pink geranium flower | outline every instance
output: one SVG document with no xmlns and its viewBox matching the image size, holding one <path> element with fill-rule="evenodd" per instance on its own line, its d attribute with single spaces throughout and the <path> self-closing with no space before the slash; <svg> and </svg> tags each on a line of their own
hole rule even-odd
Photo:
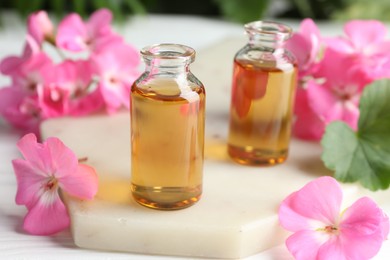
<svg viewBox="0 0 390 260">
<path fill-rule="evenodd" d="M 5 57 L 0 63 L 0 72 L 11 78 L 12 82 L 9 86 L 0 90 L 0 114 L 15 127 L 22 129 L 24 133 L 32 132 L 39 135 L 39 124 L 44 120 L 50 118 L 70 115 L 75 116 L 85 115 L 96 112 L 104 108 L 111 114 L 122 106 L 129 107 L 130 86 L 138 76 L 139 53 L 134 47 L 127 45 L 121 37 L 112 30 L 111 26 L 112 14 L 108 9 L 100 9 L 93 13 L 88 21 L 83 21 L 79 15 L 71 14 L 64 18 L 56 30 L 45 11 L 40 11 L 32 14 L 28 17 L 26 42 L 22 55 Z M 60 57 L 61 61 L 55 64 L 45 51 L 45 41 L 50 43 Z M 75 56 L 68 52 L 64 52 L 60 49 L 78 52 L 85 50 L 86 52 Z M 81 56 L 85 60 L 75 60 Z"/>
<path fill-rule="evenodd" d="M 47 67 L 54 66 L 52 61 L 45 53 L 41 52 L 31 56 L 29 59 L 24 60 L 23 64 L 20 64 L 12 76 L 13 84 L 16 87 L 18 87 L 29 93 L 34 94 L 36 91 L 39 85 L 43 84 L 43 70 Z"/>
<path fill-rule="evenodd" d="M 288 230 L 294 232 L 286 241 L 286 245 L 288 249 L 295 258 L 299 260 L 314 259 L 322 260 L 333 259 L 337 260 L 350 259 L 362 260 L 369 259 L 376 255 L 389 232 L 389 219 L 379 207 L 371 199 L 364 197 L 358 200 L 340 214 L 343 194 L 341 188 L 336 180 L 330 177 L 321 177 L 304 186 L 304 187 L 288 196 L 282 203 L 279 209 L 279 220 L 281 225 Z"/>
<path fill-rule="evenodd" d="M 39 11 L 32 14 L 28 17 L 27 28 L 28 26 L 28 34 L 32 36 L 35 41 L 40 45 L 46 40 L 53 41 L 54 43 L 54 27 L 49 18 L 47 13 L 44 11 Z"/>
<path fill-rule="evenodd" d="M 320 140 L 325 130 L 326 125 L 324 119 L 319 116 L 310 106 L 308 94 L 307 90 L 301 87 L 298 87 L 296 92 L 294 112 L 295 116 L 293 127 L 293 133 L 296 137 L 301 138 L 307 140 Z"/>
<path fill-rule="evenodd" d="M 86 50 L 98 50 L 111 42 L 122 41 L 121 37 L 113 33 L 110 26 L 112 19 L 112 15 L 110 11 L 106 9 L 100 9 L 92 14 L 88 21 L 84 22 L 78 14 L 74 13 L 69 15 L 62 20 L 58 27 L 56 39 L 57 46 L 67 50 L 76 52 Z"/>
<path fill-rule="evenodd" d="M 0 114 L 10 123 L 15 127 L 22 130 L 22 134 L 33 133 L 39 135 L 39 125 L 44 118 L 38 100 L 37 96 L 29 95 L 24 91 L 20 88 L 12 87 L 5 87 L 0 89 Z"/>
<path fill-rule="evenodd" d="M 18 71 L 20 70 L 20 66 L 25 62 L 27 61 L 33 56 L 39 53 L 40 53 L 40 47 L 36 41 L 29 35 L 26 36 L 26 41 L 23 52 L 22 52 L 21 56 L 8 56 L 1 60 L 0 65 L 0 72 L 5 75 L 9 76 L 13 76 L 17 75 Z"/>
<path fill-rule="evenodd" d="M 89 61 L 79 60 L 75 61 L 71 60 L 67 60 L 59 64 L 52 66 L 46 67 L 42 72 L 44 80 L 44 85 L 38 89 L 38 95 L 43 113 L 48 117 L 56 117 L 66 115 L 85 115 L 97 110 L 103 106 L 103 101 L 100 95 L 96 89 L 93 89 L 92 69 Z"/>
<path fill-rule="evenodd" d="M 306 84 L 309 106 L 318 116 L 322 120 L 327 124 L 337 120 L 343 121 L 356 131 L 359 114 L 359 102 L 362 91 L 366 85 L 372 82 L 360 70 L 352 68 L 353 62 L 342 54 L 335 52 L 331 49 L 328 49 L 325 53 L 321 66 L 316 76 L 323 79 L 323 82 L 319 83 L 318 81 L 312 80 L 308 81 Z"/>
<path fill-rule="evenodd" d="M 27 206 L 28 212 L 24 220 L 24 229 L 31 234 L 40 235 L 49 235 L 60 231 L 68 227 L 70 223 L 69 215 L 58 193 L 60 189 L 75 197 L 82 199 L 92 199 L 97 192 L 98 182 L 97 176 L 93 168 L 79 163 L 74 153 L 57 138 L 50 138 L 41 144 L 37 142 L 35 135 L 29 134 L 21 139 L 17 145 L 24 158 L 12 160 L 13 165 L 17 180 L 17 185 L 16 204 Z"/>
<path fill-rule="evenodd" d="M 390 77 L 390 40 L 386 40 L 387 29 L 385 25 L 379 21 L 375 20 L 354 20 L 345 24 L 344 29 L 346 36 L 326 39 L 326 42 L 329 48 L 335 51 L 345 54 L 355 62 L 355 67 L 365 73 L 373 80 L 385 77 Z"/>
<path fill-rule="evenodd" d="M 139 71 L 137 69 L 140 59 L 139 52 L 131 46 L 116 42 L 112 44 L 104 50 L 93 54 L 91 58 L 91 61 L 93 65 L 94 71 L 99 77 L 99 89 L 106 105 L 107 111 L 110 113 L 114 112 L 122 106 L 129 108 L 129 101 L 131 85 L 139 75 Z"/>
<path fill-rule="evenodd" d="M 294 33 L 292 37 L 287 41 L 286 48 L 290 50 L 294 55 L 297 58 L 299 70 L 299 74 L 300 78 L 310 75 L 316 71 L 320 58 L 323 46 L 323 41 L 319 30 L 315 24 L 312 19 L 307 18 L 302 21 L 298 32 Z"/>
</svg>

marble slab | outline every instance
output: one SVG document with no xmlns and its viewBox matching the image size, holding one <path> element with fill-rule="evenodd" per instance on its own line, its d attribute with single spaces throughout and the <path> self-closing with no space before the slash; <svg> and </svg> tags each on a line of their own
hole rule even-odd
<svg viewBox="0 0 390 260">
<path fill-rule="evenodd" d="M 245 38 L 226 39 L 226 40 L 198 53 L 197 59 L 193 66 L 193 72 L 205 84 L 207 96 L 205 159 L 204 170 L 204 189 L 202 199 L 195 205 L 187 209 L 176 211 L 157 211 L 140 206 L 132 199 L 130 191 L 130 127 L 128 111 L 124 111 L 112 116 L 98 115 L 82 118 L 64 118 L 48 120 L 42 126 L 43 137 L 56 136 L 62 139 L 80 158 L 88 157 L 87 163 L 95 167 L 100 179 L 98 195 L 91 202 L 77 200 L 64 194 L 72 221 L 71 227 L 74 243 L 80 247 L 93 249 L 150 254 L 230 259 L 246 257 L 283 243 L 288 234 L 278 224 L 277 212 L 280 202 L 290 193 L 300 188 L 309 181 L 323 175 L 330 175 L 320 160 L 321 148 L 319 144 L 295 140 L 291 142 L 290 156 L 284 164 L 265 168 L 242 166 L 230 161 L 226 151 L 226 144 L 230 91 L 231 61 L 235 51 L 245 42 Z M 352 185 L 343 185 L 346 204 L 362 194 L 360 186 Z M 389 192 L 374 194 L 383 203 L 388 203 Z"/>
</svg>

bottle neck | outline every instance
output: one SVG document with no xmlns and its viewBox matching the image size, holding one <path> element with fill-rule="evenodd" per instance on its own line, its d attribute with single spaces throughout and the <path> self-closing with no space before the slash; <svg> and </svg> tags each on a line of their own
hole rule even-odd
<svg viewBox="0 0 390 260">
<path fill-rule="evenodd" d="M 266 21 L 255 21 L 257 22 L 252 22 L 245 25 L 244 27 L 249 38 L 249 45 L 257 47 L 260 47 L 271 50 L 279 49 L 283 48 L 284 44 L 288 38 L 290 38 L 292 32 L 291 28 L 283 24 L 274 22 Z"/>
<path fill-rule="evenodd" d="M 190 63 L 189 61 L 172 59 L 162 59 L 158 58 L 160 59 L 145 59 L 145 63 L 146 67 L 145 70 L 153 74 L 159 74 L 163 73 L 172 74 L 184 74 L 189 72 L 190 71 L 189 67 Z"/>
<path fill-rule="evenodd" d="M 285 44 L 285 41 L 283 40 L 278 40 L 274 38 L 271 37 L 258 34 L 250 34 L 249 37 L 249 45 L 253 47 L 264 48 L 262 49 L 270 50 L 274 50 L 283 48 Z"/>
<path fill-rule="evenodd" d="M 189 73 L 189 65 L 194 61 L 195 57 L 195 50 L 187 46 L 178 44 L 158 44 L 142 48 L 141 53 L 143 58 L 146 66 L 146 71 L 153 74 L 157 73 L 170 75 L 174 74 Z"/>
</svg>

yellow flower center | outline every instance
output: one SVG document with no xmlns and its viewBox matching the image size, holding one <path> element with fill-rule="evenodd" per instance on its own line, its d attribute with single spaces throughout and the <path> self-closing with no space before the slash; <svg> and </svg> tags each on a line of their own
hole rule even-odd
<svg viewBox="0 0 390 260">
<path fill-rule="evenodd" d="M 324 228 L 325 232 L 330 233 L 334 233 L 338 231 L 338 228 L 333 226 L 327 226 Z"/>
<path fill-rule="evenodd" d="M 326 233 L 331 234 L 337 235 L 339 234 L 339 230 L 338 227 L 330 225 L 327 225 L 329 226 L 325 226 L 324 228 L 318 228 L 317 231 L 322 231 Z"/>
<path fill-rule="evenodd" d="M 56 189 L 58 185 L 58 180 L 53 176 L 51 176 L 44 186 L 45 191 Z"/>
</svg>

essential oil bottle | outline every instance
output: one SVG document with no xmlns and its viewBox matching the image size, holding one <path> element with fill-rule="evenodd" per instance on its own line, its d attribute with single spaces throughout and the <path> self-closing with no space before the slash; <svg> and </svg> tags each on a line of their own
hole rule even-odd
<svg viewBox="0 0 390 260">
<path fill-rule="evenodd" d="M 177 44 L 160 44 L 146 47 L 140 51 L 146 66 L 145 71 L 133 85 L 131 91 L 131 185 L 132 195 L 138 203 L 150 208 L 165 210 L 181 209 L 192 205 L 200 199 L 202 191 L 202 186 L 204 147 L 205 97 L 205 90 L 203 84 L 189 71 L 189 65 L 195 60 L 195 51 L 189 47 Z"/>
<path fill-rule="evenodd" d="M 287 158 L 291 133 L 292 113 L 296 84 L 297 72 L 296 60 L 290 52 L 283 48 L 284 43 L 291 35 L 292 31 L 290 27 L 276 22 L 256 21 L 245 25 L 246 32 L 249 37 L 249 42 L 235 55 L 234 62 L 228 144 L 228 153 L 233 160 L 241 164 L 250 165 L 272 165 L 284 162 Z"/>
</svg>

